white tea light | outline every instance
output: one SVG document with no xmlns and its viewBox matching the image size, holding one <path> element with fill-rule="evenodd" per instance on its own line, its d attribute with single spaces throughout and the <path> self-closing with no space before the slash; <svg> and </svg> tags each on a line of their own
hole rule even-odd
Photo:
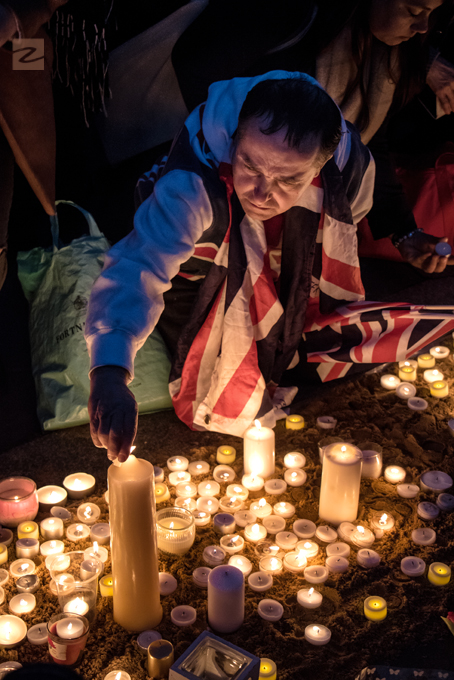
<svg viewBox="0 0 454 680">
<path fill-rule="evenodd" d="M 219 513 L 213 516 L 213 525 L 215 532 L 222 535 L 231 534 L 235 531 L 235 520 L 233 515 L 229 513 Z"/>
<path fill-rule="evenodd" d="M 434 503 L 428 502 L 420 502 L 417 507 L 417 512 L 418 516 L 425 520 L 432 520 L 436 518 L 439 514 L 439 509 Z"/>
<path fill-rule="evenodd" d="M 350 554 L 351 550 L 350 546 L 346 543 L 337 541 L 326 546 L 326 553 L 328 557 L 334 556 L 339 557 L 343 557 L 348 558 Z"/>
<path fill-rule="evenodd" d="M 267 503 L 265 498 L 262 498 L 257 501 L 252 502 L 249 509 L 257 516 L 255 517 L 262 519 L 272 514 L 272 506 L 268 503 Z"/>
<path fill-rule="evenodd" d="M 211 574 L 212 569 L 208 567 L 197 567 L 193 572 L 193 580 L 196 586 L 200 588 L 207 589 L 208 587 L 208 579 L 210 572 Z"/>
<path fill-rule="evenodd" d="M 442 493 L 437 496 L 436 504 L 441 510 L 445 511 L 450 512 L 454 510 L 454 495 L 446 493 Z"/>
<path fill-rule="evenodd" d="M 349 568 L 349 563 L 347 558 L 335 556 L 331 556 L 326 558 L 326 565 L 330 571 L 330 572 L 335 573 L 342 573 L 346 572 Z"/>
<path fill-rule="evenodd" d="M 380 383 L 382 387 L 388 390 L 395 390 L 401 381 L 398 377 L 392 374 L 386 374 L 380 377 Z"/>
<path fill-rule="evenodd" d="M 173 456 L 167 460 L 166 464 L 168 469 L 172 472 L 177 471 L 186 471 L 189 465 L 189 461 L 186 457 L 182 456 Z"/>
<path fill-rule="evenodd" d="M 208 474 L 210 470 L 210 465 L 206 461 L 200 460 L 189 463 L 188 468 L 188 472 L 193 476 L 199 476 L 204 474 Z"/>
<path fill-rule="evenodd" d="M 220 540 L 220 546 L 224 549 L 226 553 L 232 555 L 242 551 L 244 547 L 244 539 L 240 535 L 231 533 L 223 536 Z"/>
<path fill-rule="evenodd" d="M 235 523 L 240 527 L 244 528 L 247 524 L 251 524 L 255 522 L 257 518 L 257 516 L 255 512 L 244 510 L 234 513 Z"/>
<path fill-rule="evenodd" d="M 307 539 L 312 538 L 315 534 L 317 528 L 314 522 L 310 520 L 304 519 L 297 519 L 293 524 L 292 530 L 299 538 L 303 539 Z"/>
<path fill-rule="evenodd" d="M 442 346 L 438 346 L 430 348 L 429 352 L 431 356 L 432 356 L 436 359 L 444 359 L 448 357 L 450 353 L 450 351 L 448 347 Z"/>
<path fill-rule="evenodd" d="M 207 512 L 200 510 L 191 511 L 194 519 L 194 522 L 197 527 L 201 527 L 208 526 L 211 522 L 211 514 Z"/>
<path fill-rule="evenodd" d="M 176 607 L 171 610 L 171 620 L 173 624 L 182 627 L 190 626 L 194 624 L 197 618 L 197 613 L 196 609 L 188 605 L 181 605 Z"/>
<path fill-rule="evenodd" d="M 276 503 L 273 507 L 274 514 L 281 517 L 285 519 L 289 519 L 294 516 L 296 510 L 295 506 L 290 503 L 281 501 L 283 502 Z"/>
<path fill-rule="evenodd" d="M 329 575 L 329 570 L 327 567 L 319 565 L 313 565 L 305 568 L 304 573 L 304 577 L 308 583 L 315 584 L 313 585 L 323 583 L 328 579 Z"/>
<path fill-rule="evenodd" d="M 338 536 L 337 531 L 330 527 L 326 525 L 322 525 L 316 528 L 315 537 L 320 541 L 326 543 L 331 543 L 337 540 Z"/>
<path fill-rule="evenodd" d="M 28 538 L 24 538 L 16 541 L 15 549 L 17 558 L 32 558 L 39 554 L 40 545 L 38 539 Z M 5 547 L 6 554 L 6 558 L 3 562 L 7 562 L 8 552 Z M 2 554 L 0 550 L 0 564 L 2 562 L 1 558 Z"/>
<path fill-rule="evenodd" d="M 226 552 L 222 547 L 215 545 L 209 545 L 204 549 L 203 554 L 203 559 L 205 563 L 212 567 L 217 566 L 223 563 L 226 556 Z"/>
<path fill-rule="evenodd" d="M 398 495 L 404 498 L 413 498 L 417 496 L 420 491 L 419 486 L 412 484 L 400 484 L 396 487 Z"/>
<path fill-rule="evenodd" d="M 229 484 L 226 489 L 226 496 L 230 497 L 234 497 L 238 499 L 243 502 L 246 501 L 249 495 L 249 490 L 241 484 Z"/>
<path fill-rule="evenodd" d="M 171 486 L 176 486 L 180 483 L 185 482 L 191 482 L 191 476 L 189 472 L 182 470 L 177 470 L 172 472 L 168 476 L 168 481 Z M 155 488 L 159 486 L 158 483 Z"/>
<path fill-rule="evenodd" d="M 197 487 L 194 483 L 190 482 L 181 482 L 176 485 L 175 489 L 177 498 L 188 499 L 194 498 L 197 494 Z"/>
<path fill-rule="evenodd" d="M 285 493 L 287 489 L 287 484 L 284 480 L 280 479 L 270 479 L 265 482 L 265 492 L 270 495 L 281 495 Z"/>
<path fill-rule="evenodd" d="M 264 572 L 268 574 L 274 575 L 282 573 L 283 563 L 282 558 L 275 556 L 269 555 L 261 558 L 259 562 L 259 566 L 260 572 Z"/>
<path fill-rule="evenodd" d="M 258 613 L 261 618 L 268 621 L 273 622 L 279 621 L 282 618 L 284 609 L 282 605 L 278 602 L 274 600 L 268 599 L 263 599 L 259 602 L 258 609 Z"/>
<path fill-rule="evenodd" d="M 243 505 L 242 501 L 234 496 L 230 497 L 229 496 L 225 496 L 220 499 L 220 507 L 221 511 L 230 513 L 234 513 L 242 509 Z"/>
<path fill-rule="evenodd" d="M 90 529 L 90 539 L 92 542 L 96 541 L 100 545 L 108 545 L 110 542 L 110 524 L 106 523 L 100 523 L 93 525 Z"/>
<path fill-rule="evenodd" d="M 101 513 L 99 506 L 93 503 L 83 503 L 78 507 L 77 512 L 77 519 L 82 522 L 90 526 L 96 522 L 99 518 Z"/>
<path fill-rule="evenodd" d="M 363 548 L 367 548 L 371 546 L 375 540 L 375 535 L 369 528 L 358 525 L 355 532 L 351 535 L 351 539 L 352 543 L 359 547 Z"/>
<path fill-rule="evenodd" d="M 291 572 L 296 573 L 302 572 L 307 565 L 307 559 L 303 551 L 292 551 L 287 553 L 284 557 L 283 564 L 284 569 Z"/>
<path fill-rule="evenodd" d="M 396 388 L 396 394 L 399 398 L 403 400 L 407 400 L 410 398 L 415 397 L 416 393 L 416 387 L 412 384 L 408 382 L 403 382 Z"/>
<path fill-rule="evenodd" d="M 403 467 L 396 465 L 392 465 L 385 468 L 384 475 L 386 481 L 393 484 L 398 484 L 402 483 L 405 479 L 406 475 L 406 471 Z"/>
<path fill-rule="evenodd" d="M 300 469 L 287 469 L 284 474 L 284 480 L 289 486 L 293 487 L 297 487 L 302 486 L 306 482 L 307 478 L 307 474 L 304 470 Z"/>
<path fill-rule="evenodd" d="M 252 572 L 248 577 L 248 584 L 251 589 L 256 592 L 265 592 L 271 588 L 273 584 L 273 579 L 272 574 L 264 571 Z"/>
<path fill-rule="evenodd" d="M 258 491 L 262 489 L 264 485 L 264 478 L 258 475 L 249 474 L 245 474 L 242 478 L 242 485 L 250 491 Z"/>
<path fill-rule="evenodd" d="M 425 572 L 426 564 L 423 560 L 417 557 L 413 556 L 406 556 L 401 561 L 401 571 L 407 576 L 415 578 L 424 575 Z"/>
<path fill-rule="evenodd" d="M 416 411 L 420 411 L 425 410 L 428 408 L 428 404 L 427 400 L 421 398 L 416 397 L 408 399 L 407 404 L 407 405 L 411 410 Z"/>
<path fill-rule="evenodd" d="M 80 499 L 93 493 L 96 485 L 96 481 L 93 475 L 86 473 L 75 473 L 67 476 L 63 481 L 63 486 L 65 489 L 70 499 Z M 61 503 L 53 503 L 53 505 L 58 505 Z"/>
<path fill-rule="evenodd" d="M 213 473 L 213 477 L 216 482 L 229 484 L 233 482 L 236 476 L 235 471 L 230 466 L 226 465 L 219 465 L 214 468 Z"/>
<path fill-rule="evenodd" d="M 293 550 L 298 542 L 298 538 L 294 533 L 290 532 L 283 531 L 276 534 L 275 539 L 277 545 L 284 550 Z"/>
<path fill-rule="evenodd" d="M 22 558 L 12 562 L 9 568 L 10 574 L 16 579 L 29 574 L 34 574 L 36 570 L 36 566 L 34 562 L 30 559 L 26 558 Z"/>
<path fill-rule="evenodd" d="M 166 596 L 173 593 L 177 589 L 178 585 L 177 579 L 172 575 L 166 572 L 159 572 L 159 580 L 160 596 Z"/>
<path fill-rule="evenodd" d="M 62 519 L 54 517 L 50 517 L 52 518 L 47 518 L 40 522 L 40 528 L 42 537 L 46 540 L 57 539 L 61 539 L 64 535 L 64 524 Z"/>
<path fill-rule="evenodd" d="M 209 513 L 211 515 L 217 513 L 219 509 L 219 500 L 213 497 L 199 497 L 197 500 L 197 510 Z"/>
<path fill-rule="evenodd" d="M 318 646 L 325 645 L 330 641 L 331 637 L 331 631 L 326 627 L 320 624 L 312 624 L 305 627 L 305 638 L 310 644 Z"/>
<path fill-rule="evenodd" d="M 356 531 L 356 526 L 349 522 L 344 522 L 339 525 L 338 530 L 338 534 L 340 538 L 344 541 L 348 543 L 352 543 L 352 536 Z"/>
<path fill-rule="evenodd" d="M 424 371 L 423 375 L 424 379 L 427 383 L 432 383 L 436 381 L 443 381 L 444 376 L 442 372 L 437 369 L 429 369 Z"/>
<path fill-rule="evenodd" d="M 274 535 L 285 530 L 286 522 L 284 518 L 280 516 L 276 515 L 270 515 L 262 519 L 263 525 L 266 529 L 269 534 Z"/>
<path fill-rule="evenodd" d="M 298 469 L 304 467 L 306 464 L 306 457 L 302 454 L 298 452 L 289 452 L 284 457 L 284 466 L 288 469 Z"/>
<path fill-rule="evenodd" d="M 228 563 L 230 566 L 234 566 L 242 572 L 245 579 L 251 572 L 253 567 L 252 563 L 249 559 L 242 555 L 234 555 L 229 558 Z"/>
<path fill-rule="evenodd" d="M 432 492 L 438 494 L 452 487 L 453 481 L 449 474 L 439 471 L 428 471 L 421 474 L 420 481 L 421 489 L 426 492 Z"/>
<path fill-rule="evenodd" d="M 411 536 L 413 543 L 420 545 L 426 546 L 434 544 L 436 540 L 436 533 L 433 529 L 429 528 L 418 528 L 413 530 Z"/>
<path fill-rule="evenodd" d="M 250 541 L 255 543 L 265 538 L 267 534 L 267 530 L 266 530 L 265 526 L 256 523 L 250 524 L 245 526 L 244 531 L 245 537 Z"/>
<path fill-rule="evenodd" d="M 81 523 L 73 524 L 68 526 L 66 531 L 66 535 L 67 539 L 71 541 L 76 542 L 87 539 L 90 535 L 90 527 Z"/>
<path fill-rule="evenodd" d="M 331 416 L 321 416 L 317 418 L 317 426 L 321 429 L 326 430 L 330 430 L 335 428 L 337 424 L 337 419 Z"/>
<path fill-rule="evenodd" d="M 321 593 L 317 591 L 313 588 L 306 589 L 308 588 L 300 589 L 297 593 L 297 602 L 303 607 L 307 609 L 312 609 L 320 607 L 322 603 L 323 597 Z"/>
<path fill-rule="evenodd" d="M 19 595 L 13 596 L 9 603 L 9 609 L 11 613 L 20 616 L 31 613 L 35 609 L 36 605 L 36 599 L 34 595 L 30 593 L 20 593 Z"/>
<path fill-rule="evenodd" d="M 362 548 L 357 553 L 357 563 L 361 566 L 367 568 L 372 568 L 378 566 L 381 560 L 380 555 L 376 551 L 368 549 Z"/>
</svg>

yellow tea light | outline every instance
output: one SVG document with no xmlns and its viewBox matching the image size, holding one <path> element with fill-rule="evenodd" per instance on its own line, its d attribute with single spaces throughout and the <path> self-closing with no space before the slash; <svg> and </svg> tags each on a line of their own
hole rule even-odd
<svg viewBox="0 0 454 680">
<path fill-rule="evenodd" d="M 23 539 L 28 538 L 39 539 L 39 526 L 36 522 L 30 521 L 26 521 L 19 524 L 17 528 L 18 538 Z"/>
<path fill-rule="evenodd" d="M 295 414 L 286 417 L 286 429 L 290 429 L 297 430 L 303 429 L 305 426 L 305 421 L 303 416 Z"/>
<path fill-rule="evenodd" d="M 448 565 L 439 562 L 435 562 L 430 565 L 428 571 L 428 580 L 434 585 L 439 586 L 443 586 L 448 584 L 450 580 L 451 576 L 451 569 Z"/>
<path fill-rule="evenodd" d="M 216 461 L 221 464 L 231 464 L 235 461 L 236 457 L 236 448 L 229 446 L 221 446 L 217 448 Z"/>
<path fill-rule="evenodd" d="M 364 602 L 364 613 L 367 619 L 376 622 L 381 621 L 385 619 L 387 615 L 387 604 L 384 598 L 377 596 L 372 596 L 367 598 Z"/>
<path fill-rule="evenodd" d="M 423 369 L 433 368 L 435 365 L 435 357 L 430 354 L 426 353 L 427 354 L 421 354 L 417 359 L 419 368 L 425 368 Z"/>
<path fill-rule="evenodd" d="M 102 597 L 113 597 L 113 579 L 112 574 L 107 574 L 100 579 L 99 584 L 100 593 Z"/>
<path fill-rule="evenodd" d="M 8 561 L 8 549 L 4 544 L 0 544 L 0 566 Z"/>
<path fill-rule="evenodd" d="M 438 398 L 444 398 L 449 395 L 449 391 L 448 382 L 441 380 L 430 383 L 430 390 L 431 396 Z"/>
<path fill-rule="evenodd" d="M 156 503 L 161 503 L 170 500 L 170 493 L 168 488 L 166 484 L 162 483 L 156 483 L 155 486 L 155 497 Z"/>
<path fill-rule="evenodd" d="M 277 668 L 275 663 L 271 659 L 267 658 L 261 658 L 260 661 L 259 680 L 276 680 L 277 676 Z"/>
<path fill-rule="evenodd" d="M 399 379 L 406 381 L 415 381 L 417 377 L 417 372 L 416 367 L 412 366 L 409 362 L 404 362 L 403 366 L 399 366 Z"/>
</svg>

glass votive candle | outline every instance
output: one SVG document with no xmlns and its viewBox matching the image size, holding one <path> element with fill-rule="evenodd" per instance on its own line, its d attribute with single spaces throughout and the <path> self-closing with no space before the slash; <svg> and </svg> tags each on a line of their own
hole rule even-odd
<svg viewBox="0 0 454 680">
<path fill-rule="evenodd" d="M 387 604 L 383 597 L 376 596 L 372 596 L 367 598 L 364 602 L 364 613 L 366 618 L 374 622 L 382 621 L 386 618 L 387 614 Z"/>
<path fill-rule="evenodd" d="M 192 511 L 194 522 L 197 527 L 203 527 L 208 526 L 211 522 L 211 514 L 207 512 L 200 510 Z"/>
<path fill-rule="evenodd" d="M 305 421 L 303 416 L 296 414 L 291 414 L 286 417 L 286 429 L 297 430 L 304 429 L 305 425 Z"/>
<path fill-rule="evenodd" d="M 287 483 L 282 479 L 270 479 L 265 482 L 265 492 L 270 495 L 281 495 L 285 493 L 287 489 Z"/>
<path fill-rule="evenodd" d="M 447 565 L 443 563 L 439 562 L 435 562 L 429 565 L 427 576 L 429 581 L 434 585 L 439 586 L 443 586 L 448 584 L 451 578 L 451 568 Z"/>
<path fill-rule="evenodd" d="M 306 459 L 304 455 L 298 452 L 289 452 L 284 457 L 284 466 L 288 469 L 298 469 L 304 467 L 306 463 Z"/>
<path fill-rule="evenodd" d="M 242 478 L 242 485 L 246 488 L 251 492 L 258 491 L 262 489 L 264 485 L 264 480 L 260 475 L 245 474 Z"/>
<path fill-rule="evenodd" d="M 220 540 L 220 545 L 227 553 L 231 555 L 241 551 L 244 547 L 244 539 L 240 535 L 236 534 L 228 534 L 223 536 Z"/>
<path fill-rule="evenodd" d="M 62 520 L 58 518 L 53 517 L 47 518 L 41 521 L 40 526 L 41 533 L 42 537 L 46 540 L 59 539 L 64 536 L 64 524 Z"/>
<path fill-rule="evenodd" d="M 219 465 L 214 468 L 213 473 L 213 478 L 216 482 L 229 484 L 233 482 L 236 476 L 235 472 L 230 466 L 226 465 Z"/>
<path fill-rule="evenodd" d="M 253 567 L 252 563 L 249 559 L 244 556 L 237 555 L 233 555 L 228 559 L 228 564 L 237 568 L 243 573 L 245 579 L 251 572 Z"/>
<path fill-rule="evenodd" d="M 101 512 L 99 506 L 93 503 L 83 503 L 78 507 L 77 512 L 77 517 L 79 521 L 83 522 L 89 526 L 93 524 L 99 519 Z"/>
<path fill-rule="evenodd" d="M 225 534 L 231 534 L 235 529 L 235 521 L 234 516 L 229 513 L 225 513 L 214 514 L 213 521 L 213 526 L 216 533 L 224 535 Z"/>
<path fill-rule="evenodd" d="M 167 459 L 167 467 L 171 472 L 178 471 L 186 471 L 189 465 L 189 461 L 186 457 L 182 456 L 175 456 Z"/>
<path fill-rule="evenodd" d="M 176 498 L 174 505 L 178 507 L 184 508 L 192 513 L 197 510 L 197 505 L 196 501 L 192 498 Z"/>
<path fill-rule="evenodd" d="M 285 530 L 286 525 L 286 521 L 283 517 L 273 514 L 263 518 L 262 522 L 268 533 L 274 535 Z"/>
<path fill-rule="evenodd" d="M 188 498 L 194 498 L 197 494 L 197 487 L 194 483 L 190 482 L 182 482 L 177 484 L 175 488 L 177 497 L 185 499 Z"/>
<path fill-rule="evenodd" d="M 303 551 L 291 551 L 284 556 L 283 565 L 284 569 L 291 572 L 296 573 L 302 572 L 307 565 L 307 559 Z"/>
<path fill-rule="evenodd" d="M 202 460 L 193 461 L 189 464 L 188 468 L 188 472 L 193 476 L 199 476 L 203 474 L 208 474 L 210 470 L 210 466 L 207 462 Z"/>
<path fill-rule="evenodd" d="M 402 365 L 399 365 L 399 369 L 398 374 L 401 381 L 410 382 L 415 381 L 417 377 L 417 369 L 411 365 L 409 361 L 405 361 Z"/>
<path fill-rule="evenodd" d="M 275 537 L 276 544 L 284 550 L 294 550 L 295 547 L 298 541 L 298 537 L 291 532 L 282 531 L 277 533 Z"/>
<path fill-rule="evenodd" d="M 200 482 L 198 486 L 198 493 L 200 497 L 214 497 L 220 494 L 220 487 L 219 483 L 213 480 L 205 480 L 207 481 Z"/>
<path fill-rule="evenodd" d="M 244 487 L 243 485 L 239 484 L 231 484 L 227 486 L 226 493 L 227 496 L 236 498 L 243 502 L 246 501 L 249 495 L 249 490 Z"/>
<path fill-rule="evenodd" d="M 300 589 L 297 593 L 297 602 L 303 607 L 307 609 L 312 609 L 320 607 L 322 603 L 323 598 L 322 594 L 312 587 L 310 588 Z"/>
<path fill-rule="evenodd" d="M 34 520 L 38 510 L 38 499 L 35 482 L 29 478 L 23 477 L 11 477 L 0 481 L 0 525 L 8 527 L 17 527 L 21 522 Z"/>
<path fill-rule="evenodd" d="M 93 493 L 96 485 L 95 477 L 90 474 L 81 472 L 68 475 L 63 481 L 63 485 L 70 499 L 80 499 Z M 58 505 L 58 503 L 54 503 L 54 505 Z"/>
<path fill-rule="evenodd" d="M 30 538 L 39 539 L 39 526 L 36 522 L 32 521 L 27 521 L 19 524 L 17 528 L 18 539 Z"/>
<path fill-rule="evenodd" d="M 217 463 L 230 465 L 235 461 L 236 457 L 236 451 L 234 447 L 230 446 L 220 446 L 217 450 L 216 459 Z"/>
<path fill-rule="evenodd" d="M 49 652 L 52 658 L 59 663 L 64 665 L 73 666 L 79 662 L 86 644 L 89 630 L 89 624 L 88 620 L 85 616 L 64 612 L 59 614 L 52 616 L 47 625 L 49 642 Z"/>
<path fill-rule="evenodd" d="M 215 545 L 209 545 L 204 549 L 203 554 L 203 561 L 210 566 L 213 567 L 221 565 L 224 561 L 226 556 L 226 552 L 221 546 Z"/>
<path fill-rule="evenodd" d="M 307 559 L 313 558 L 318 554 L 319 550 L 319 546 L 316 542 L 309 540 L 300 540 L 296 545 L 296 551 L 302 551 L 306 558 Z M 329 549 L 336 543 L 327 546 L 327 555 Z M 336 545 L 342 545 L 341 543 Z"/>
<path fill-rule="evenodd" d="M 20 539 L 16 541 L 15 549 L 17 558 L 32 558 L 39 554 L 40 546 L 38 539 L 28 538 L 24 539 Z M 1 564 L 1 558 L 0 561 Z"/>
<path fill-rule="evenodd" d="M 66 536 L 68 540 L 75 542 L 87 539 L 90 535 L 90 529 L 87 525 L 80 523 L 76 524 L 72 524 L 67 527 L 66 532 Z"/>
<path fill-rule="evenodd" d="M 0 615 L 0 648 L 10 649 L 20 644 L 26 637 L 27 627 L 24 621 L 18 617 L 13 615 Z"/>
<path fill-rule="evenodd" d="M 190 512 L 182 508 L 171 507 L 158 510 L 156 514 L 157 542 L 158 548 L 164 552 L 179 555 L 183 555 L 193 546 L 195 535 L 195 525 L 193 516 Z"/>
<path fill-rule="evenodd" d="M 46 557 L 50 555 L 58 555 L 64 553 L 64 545 L 63 541 L 57 540 L 56 539 L 44 542 L 40 545 L 40 551 L 43 556 Z"/>
<path fill-rule="evenodd" d="M 395 375 L 391 374 L 386 374 L 380 377 L 380 383 L 382 387 L 388 390 L 395 390 L 400 383 L 401 382 L 400 378 Z"/>
<path fill-rule="evenodd" d="M 274 514 L 281 517 L 285 519 L 289 519 L 294 516 L 296 510 L 295 506 L 290 503 L 282 501 L 274 505 L 273 508 Z"/>
<path fill-rule="evenodd" d="M 380 477 L 382 470 L 382 447 L 377 443 L 367 441 L 369 442 L 361 442 L 357 447 L 361 449 L 363 457 L 361 476 L 363 478 L 376 479 Z"/>
<path fill-rule="evenodd" d="M 207 497 L 201 497 L 197 499 L 197 509 L 206 512 L 210 513 L 212 515 L 219 511 L 219 500 L 213 497 Z"/>
<path fill-rule="evenodd" d="M 266 502 L 266 498 L 262 498 L 257 501 L 251 502 L 249 510 L 254 513 L 256 517 L 262 519 L 272 514 L 272 506 Z"/>
<path fill-rule="evenodd" d="M 178 470 L 179 471 L 174 471 L 169 474 L 168 479 L 170 486 L 176 486 L 180 483 L 187 482 L 191 482 L 191 476 L 188 471 Z"/>
<path fill-rule="evenodd" d="M 256 523 L 252 524 L 245 525 L 244 531 L 245 537 L 250 541 L 256 543 L 260 540 L 266 538 L 267 532 L 266 528 L 262 525 Z"/>
<path fill-rule="evenodd" d="M 444 376 L 442 372 L 437 369 L 429 369 L 424 371 L 423 376 L 425 381 L 430 384 L 436 381 L 443 381 Z"/>
<path fill-rule="evenodd" d="M 100 561 L 93 560 L 97 566 L 95 571 L 82 564 L 87 561 L 83 551 L 72 551 L 52 557 L 49 567 L 51 577 L 55 583 L 60 607 L 63 612 L 85 616 L 90 621 L 94 621 L 96 614 L 96 606 L 98 586 L 98 578 L 102 565 Z"/>
<path fill-rule="evenodd" d="M 319 646 L 327 644 L 331 638 L 331 631 L 327 627 L 320 624 L 311 624 L 305 627 L 305 640 L 313 645 Z"/>
<path fill-rule="evenodd" d="M 35 573 L 36 569 L 36 565 L 31 559 L 27 558 L 22 558 L 12 562 L 9 569 L 11 576 L 17 579 L 23 576 Z"/>
<path fill-rule="evenodd" d="M 220 508 L 223 512 L 227 512 L 234 513 L 240 510 L 243 506 L 243 502 L 239 499 L 235 497 L 224 496 L 220 500 Z"/>
<path fill-rule="evenodd" d="M 439 398 L 445 398 L 449 396 L 449 390 L 448 383 L 442 380 L 438 380 L 430 383 L 430 393 L 432 397 Z"/>
<path fill-rule="evenodd" d="M 31 593 L 21 593 L 17 595 L 12 597 L 9 603 L 9 609 L 11 613 L 17 616 L 22 616 L 22 615 L 31 613 L 35 609 L 36 605 L 36 600 L 35 596 Z"/>
<path fill-rule="evenodd" d="M 90 527 L 90 539 L 92 542 L 96 542 L 100 545 L 106 545 L 110 544 L 110 523 L 98 523 Z"/>
<path fill-rule="evenodd" d="M 433 368 L 435 365 L 435 357 L 433 356 L 429 353 L 426 353 L 419 355 L 417 359 L 419 368 L 422 368 L 426 369 Z"/>
<path fill-rule="evenodd" d="M 154 490 L 155 500 L 157 504 L 170 500 L 170 491 L 165 483 L 155 483 Z"/>
<path fill-rule="evenodd" d="M 300 469 L 287 469 L 284 474 L 284 480 L 289 486 L 293 487 L 297 487 L 302 486 L 306 482 L 307 478 L 307 474 L 304 470 Z"/>
<path fill-rule="evenodd" d="M 400 484 L 405 481 L 406 475 L 406 471 L 403 467 L 396 465 L 392 465 L 385 468 L 384 475 L 385 480 L 390 483 L 395 484 Z"/>
<path fill-rule="evenodd" d="M 450 351 L 448 347 L 442 346 L 437 346 L 436 347 L 432 347 L 429 351 L 430 355 L 436 359 L 444 359 L 448 357 L 450 353 Z"/>
<path fill-rule="evenodd" d="M 316 527 L 315 523 L 310 520 L 304 519 L 297 519 L 293 524 L 292 531 L 301 539 L 307 539 L 311 538 L 315 535 L 317 527 Z"/>
<path fill-rule="evenodd" d="M 247 524 L 251 524 L 255 522 L 257 518 L 257 514 L 249 510 L 242 510 L 234 513 L 235 522 L 238 526 L 244 528 Z"/>
</svg>

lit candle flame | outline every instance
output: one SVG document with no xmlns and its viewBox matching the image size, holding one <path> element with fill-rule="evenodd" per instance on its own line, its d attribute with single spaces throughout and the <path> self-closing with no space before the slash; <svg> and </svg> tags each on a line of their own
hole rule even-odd
<svg viewBox="0 0 454 680">
<path fill-rule="evenodd" d="M 83 484 L 81 480 L 78 478 L 77 477 L 74 481 L 73 489 L 79 489 L 83 488 Z"/>
<path fill-rule="evenodd" d="M 67 630 L 69 632 L 71 632 L 73 625 L 72 623 L 68 623 Z"/>
<path fill-rule="evenodd" d="M 258 502 L 258 506 L 260 507 L 264 507 L 265 503 L 266 505 L 266 500 L 265 498 L 261 498 Z"/>
<path fill-rule="evenodd" d="M 285 502 L 280 502 L 280 508 L 283 510 L 285 510 L 286 504 Z"/>
<path fill-rule="evenodd" d="M 196 469 L 201 469 L 202 467 L 202 465 L 201 464 L 197 464 L 196 467 Z"/>
<path fill-rule="evenodd" d="M 182 461 L 178 458 L 176 458 L 174 462 L 179 465 L 181 462 Z"/>
<path fill-rule="evenodd" d="M 304 544 L 304 548 L 306 549 L 310 549 L 311 547 L 311 542 L 307 542 Z"/>
<path fill-rule="evenodd" d="M 240 536 L 234 536 L 233 538 L 232 536 L 231 542 L 234 543 L 238 541 L 239 537 Z"/>
<path fill-rule="evenodd" d="M 207 483 L 205 489 L 206 487 L 206 491 L 207 490 L 211 489 L 211 484 L 209 483 Z"/>
<path fill-rule="evenodd" d="M 170 524 L 169 528 L 172 529 L 173 529 L 174 525 L 174 522 L 170 522 Z"/>
<path fill-rule="evenodd" d="M 83 529 L 82 525 L 78 525 L 77 524 L 76 529 L 78 532 L 82 532 L 83 530 Z"/>
<path fill-rule="evenodd" d="M 54 501 L 58 499 L 58 495 L 56 491 L 52 491 L 49 495 L 49 501 Z"/>
<path fill-rule="evenodd" d="M 274 557 L 270 559 L 270 564 L 272 569 L 276 569 L 278 565 L 278 560 Z"/>
<path fill-rule="evenodd" d="M 379 521 L 379 524 L 384 525 L 386 524 L 388 516 L 385 512 L 381 517 Z"/>
<path fill-rule="evenodd" d="M 54 524 L 55 520 L 51 519 L 49 519 L 48 523 L 50 524 Z"/>
<path fill-rule="evenodd" d="M 4 632 L 5 637 L 8 641 L 10 639 L 11 633 L 11 625 L 8 621 L 5 625 Z"/>
<path fill-rule="evenodd" d="M 314 591 L 314 588 L 312 587 L 309 589 L 308 596 L 311 597 Z"/>
<path fill-rule="evenodd" d="M 20 601 L 20 606 L 25 607 L 23 606 L 27 606 L 27 602 L 26 600 L 21 598 Z"/>
<path fill-rule="evenodd" d="M 94 550 L 94 554 L 97 555 L 98 553 L 98 543 L 99 542 L 95 541 L 93 543 Z"/>
<path fill-rule="evenodd" d="M 115 676 L 115 680 L 121 680 L 121 672 L 118 672 Z"/>
<path fill-rule="evenodd" d="M 241 487 L 236 486 L 235 488 L 234 486 L 234 492 L 238 494 L 239 492 L 240 494 L 242 490 Z"/>
<path fill-rule="evenodd" d="M 292 472 L 290 476 L 294 479 L 295 478 L 297 477 L 297 472 Z"/>
<path fill-rule="evenodd" d="M 87 506 L 84 512 L 84 514 L 85 518 L 89 518 L 93 513 L 91 508 L 88 506 Z"/>
<path fill-rule="evenodd" d="M 320 635 L 320 628 L 319 628 L 316 626 L 313 627 L 313 632 L 318 635 L 319 633 Z"/>
<path fill-rule="evenodd" d="M 50 542 L 50 546 L 52 549 L 56 547 L 56 542 L 55 540 L 51 540 Z"/>
<path fill-rule="evenodd" d="M 187 485 L 186 484 L 185 489 L 186 491 L 190 492 L 191 490 L 191 486 Z"/>
<path fill-rule="evenodd" d="M 341 450 L 342 452 L 346 452 L 347 450 L 347 448 L 344 444 L 342 447 L 341 445 Z"/>
<path fill-rule="evenodd" d="M 361 526 L 357 526 L 357 529 L 360 534 L 364 534 L 364 530 L 365 531 L 363 527 Z"/>
<path fill-rule="evenodd" d="M 261 430 L 261 426 L 262 428 L 260 421 L 256 419 L 254 422 L 255 426 L 258 430 Z"/>
<path fill-rule="evenodd" d="M 260 530 L 260 528 L 258 524 L 254 524 L 251 529 L 253 533 L 257 534 Z"/>
</svg>

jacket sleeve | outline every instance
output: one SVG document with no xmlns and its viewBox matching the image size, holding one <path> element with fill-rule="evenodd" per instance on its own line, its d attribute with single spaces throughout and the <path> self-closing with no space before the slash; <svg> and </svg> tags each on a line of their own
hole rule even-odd
<svg viewBox="0 0 454 680">
<path fill-rule="evenodd" d="M 154 328 L 164 308 L 163 293 L 170 288 L 170 281 L 178 273 L 180 265 L 192 255 L 195 243 L 212 221 L 212 208 L 201 177 L 193 173 L 182 170 L 172 170 L 157 181 L 153 194 L 139 207 L 135 216 L 133 231 L 109 251 L 101 274 L 94 285 L 90 299 L 86 323 L 85 335 L 91 360 L 91 369 L 103 365 L 116 365 L 124 367 L 132 378 L 135 355 Z"/>
</svg>

